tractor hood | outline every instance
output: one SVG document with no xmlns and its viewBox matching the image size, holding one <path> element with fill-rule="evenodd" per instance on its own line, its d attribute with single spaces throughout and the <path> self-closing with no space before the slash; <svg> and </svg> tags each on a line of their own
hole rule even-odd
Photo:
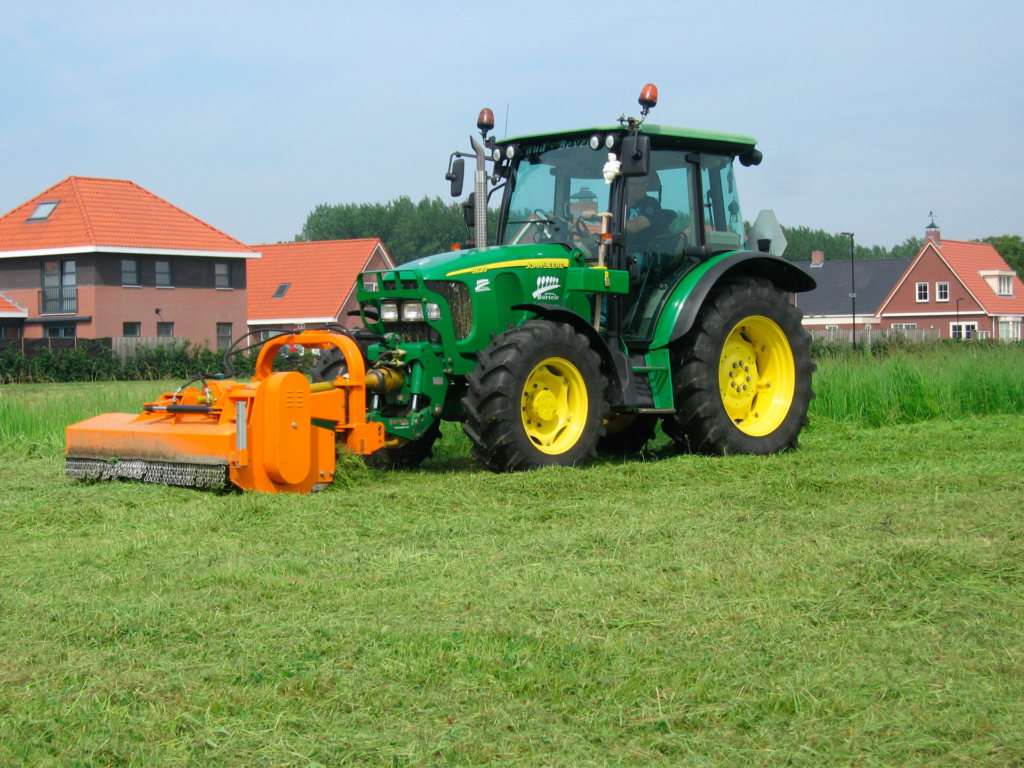
<svg viewBox="0 0 1024 768">
<path fill-rule="evenodd" d="M 509 268 L 544 269 L 560 269 L 569 267 L 571 263 L 583 264 L 583 256 L 577 251 L 570 251 L 560 244 L 497 246 L 456 251 L 425 257 L 397 266 L 397 272 L 416 271 L 426 280 L 443 280 L 465 275 L 480 274 L 494 269 Z"/>
</svg>

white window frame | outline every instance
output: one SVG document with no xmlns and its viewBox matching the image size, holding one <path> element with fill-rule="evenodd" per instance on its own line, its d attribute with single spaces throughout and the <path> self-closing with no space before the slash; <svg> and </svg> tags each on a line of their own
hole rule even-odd
<svg viewBox="0 0 1024 768">
<path fill-rule="evenodd" d="M 929 282 L 917 282 L 915 290 L 916 290 L 915 297 L 917 303 L 929 303 Z M 923 291 L 924 298 L 921 298 Z"/>
<path fill-rule="evenodd" d="M 836 330 L 840 329 L 838 324 L 833 324 L 835 325 L 827 325 L 825 326 L 825 330 Z"/>
<path fill-rule="evenodd" d="M 961 336 L 954 336 L 954 329 L 959 326 L 954 320 L 949 323 L 949 339 L 960 338 L 964 340 L 971 340 L 978 337 L 978 326 L 977 322 L 969 321 L 961 321 L 959 325 Z M 970 336 L 963 332 L 965 328 L 969 332 L 974 331 Z"/>
<path fill-rule="evenodd" d="M 1013 281 L 1012 276 L 1004 275 L 998 275 L 998 282 L 997 295 L 1007 297 L 1013 297 Z"/>
<path fill-rule="evenodd" d="M 893 323 L 891 327 L 895 330 L 917 330 L 917 323 Z"/>
<path fill-rule="evenodd" d="M 936 302 L 949 302 L 949 285 L 948 281 L 942 281 L 940 282 L 936 282 L 935 289 Z M 945 298 L 943 298 L 943 290 L 944 288 Z"/>
</svg>

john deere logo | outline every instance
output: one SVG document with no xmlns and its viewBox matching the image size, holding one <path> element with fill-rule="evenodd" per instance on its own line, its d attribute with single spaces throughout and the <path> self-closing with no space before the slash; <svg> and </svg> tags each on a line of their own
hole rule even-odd
<svg viewBox="0 0 1024 768">
<path fill-rule="evenodd" d="M 552 276 L 541 276 L 537 278 L 537 287 L 532 294 L 533 298 L 537 300 L 548 301 L 557 301 L 559 297 L 555 292 L 560 286 L 559 278 Z"/>
<path fill-rule="evenodd" d="M 491 290 L 490 286 L 490 282 L 489 278 L 481 278 L 476 281 L 475 292 L 483 292 Z"/>
</svg>

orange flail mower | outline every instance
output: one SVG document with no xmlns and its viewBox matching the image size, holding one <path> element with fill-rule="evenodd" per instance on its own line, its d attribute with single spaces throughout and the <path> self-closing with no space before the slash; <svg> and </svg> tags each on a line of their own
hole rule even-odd
<svg viewBox="0 0 1024 768">
<path fill-rule="evenodd" d="M 244 490 L 305 493 L 321 490 L 333 480 L 336 468 L 336 443 L 364 456 L 384 446 L 384 424 L 366 421 L 366 389 L 364 360 L 358 345 L 348 336 L 327 331 L 309 331 L 278 336 L 263 344 L 251 383 L 202 377 L 198 383 L 145 404 L 141 414 L 106 414 L 66 427 L 66 473 L 71 478 L 105 480 L 121 478 L 192 487 L 222 487 L 229 483 Z M 345 357 L 348 372 L 332 381 L 312 384 L 299 372 L 272 372 L 274 357 L 283 346 L 294 344 L 313 349 L 338 348 Z"/>
</svg>

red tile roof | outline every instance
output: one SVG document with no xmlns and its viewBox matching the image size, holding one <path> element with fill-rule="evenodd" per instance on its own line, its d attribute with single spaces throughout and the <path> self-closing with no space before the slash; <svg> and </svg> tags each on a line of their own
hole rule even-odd
<svg viewBox="0 0 1024 768">
<path fill-rule="evenodd" d="M 357 276 L 365 267 L 377 247 L 384 248 L 378 238 L 257 245 L 253 249 L 263 253 L 260 260 L 249 262 L 247 273 L 247 300 L 249 321 L 259 321 L 337 318 L 352 290 Z M 272 299 L 280 284 L 291 283 L 283 298 Z"/>
<path fill-rule="evenodd" d="M 0 292 L 0 313 L 15 313 L 21 316 L 27 317 L 27 310 L 21 307 L 15 302 L 11 300 L 4 294 Z"/>
<path fill-rule="evenodd" d="M 993 270 L 1012 271 L 993 246 L 985 243 L 975 243 L 947 240 L 943 239 L 939 247 L 939 251 L 942 257 L 960 278 L 971 293 L 990 315 L 1024 315 L 1024 285 L 1019 276 L 1013 276 L 1013 297 L 999 297 L 996 292 L 978 272 Z"/>
<path fill-rule="evenodd" d="M 0 257 L 4 252 L 96 247 L 136 248 L 177 251 L 237 252 L 241 255 L 252 253 L 251 248 L 130 181 L 70 176 L 0 218 Z M 40 202 L 60 201 L 44 221 L 27 221 Z"/>
</svg>

